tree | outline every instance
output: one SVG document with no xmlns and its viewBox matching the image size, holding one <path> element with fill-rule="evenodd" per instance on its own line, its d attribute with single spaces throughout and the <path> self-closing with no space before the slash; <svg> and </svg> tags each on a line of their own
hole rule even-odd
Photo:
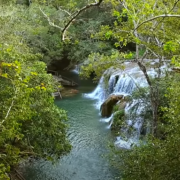
<svg viewBox="0 0 180 180">
<path fill-rule="evenodd" d="M 70 150 L 70 146 L 66 138 L 66 125 L 63 123 L 66 119 L 66 115 L 65 111 L 58 109 L 54 104 L 54 99 L 52 95 L 54 88 L 52 76 L 46 73 L 45 68 L 46 67 L 44 63 L 38 61 L 38 56 L 30 54 L 20 54 L 10 47 L 1 47 L 1 58 L 0 95 L 1 99 L 0 106 L 1 104 L 0 111 L 2 112 L 0 116 L 0 130 L 1 134 L 0 143 L 0 156 L 1 154 L 0 164 L 4 167 L 6 172 L 12 167 L 16 165 L 23 159 L 31 155 L 33 156 L 42 157 L 48 160 L 55 159 L 66 153 Z"/>
<path fill-rule="evenodd" d="M 67 127 L 66 122 L 66 112 L 55 106 L 52 94 L 55 90 L 55 83 L 52 76 L 46 72 L 46 64 L 42 62 L 42 55 L 33 53 L 31 49 L 27 46 L 22 38 L 22 29 L 18 26 L 21 21 L 20 17 L 15 15 L 22 11 L 22 6 L 9 6 L 7 7 L 13 11 L 8 11 L 4 5 L 5 9 L 1 11 L 0 16 L 1 28 L 0 32 L 2 36 L 0 37 L 3 44 L 0 45 L 0 113 L 0 134 L 1 132 L 0 141 L 0 179 L 9 179 L 8 174 L 15 167 L 23 160 L 31 156 L 55 161 L 61 156 L 69 152 L 71 147 L 66 137 L 66 131 Z"/>
<path fill-rule="evenodd" d="M 91 38 L 91 34 L 94 32 L 97 32 L 101 25 L 102 24 L 108 24 L 111 20 L 109 11 L 107 11 L 108 7 L 104 6 L 101 6 L 103 1 L 96 1 L 98 2 L 92 1 L 69 1 L 65 4 L 56 4 L 56 17 L 48 10 L 49 6 L 40 6 L 39 9 L 47 24 L 46 25 L 57 30 L 61 34 L 61 38 L 58 39 L 61 41 L 64 55 L 66 59 L 71 60 L 69 67 L 71 68 L 75 64 L 82 63 L 88 56 L 92 52 L 105 52 L 109 53 L 109 52 L 112 47 L 111 43 Z M 38 6 L 35 3 L 34 6 Z"/>
</svg>

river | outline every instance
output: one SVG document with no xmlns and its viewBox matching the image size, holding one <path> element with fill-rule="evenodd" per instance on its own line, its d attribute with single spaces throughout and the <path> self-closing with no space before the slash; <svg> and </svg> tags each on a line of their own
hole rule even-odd
<svg viewBox="0 0 180 180">
<path fill-rule="evenodd" d="M 74 78 L 79 84 L 79 88 L 78 86 L 79 93 L 71 97 L 64 98 L 61 100 L 56 100 L 57 106 L 67 111 L 69 122 L 68 137 L 73 147 L 71 151 L 68 155 L 63 157 L 55 164 L 41 160 L 25 165 L 25 169 L 24 176 L 26 180 L 115 180 L 115 170 L 111 166 L 107 158 L 103 157 L 109 153 L 108 144 L 113 142 L 114 138 L 111 133 L 110 129 L 108 129 L 108 124 L 103 121 L 102 120 L 99 114 L 99 110 L 96 109 L 95 106 L 96 101 L 91 99 L 85 98 L 84 95 L 86 93 L 92 92 L 96 85 L 90 81 L 86 80 L 79 80 L 78 75 L 73 73 L 69 75 Z"/>
</svg>

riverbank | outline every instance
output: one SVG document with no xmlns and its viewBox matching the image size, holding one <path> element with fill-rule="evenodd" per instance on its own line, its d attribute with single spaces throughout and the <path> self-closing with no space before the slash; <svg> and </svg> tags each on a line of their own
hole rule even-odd
<svg viewBox="0 0 180 180">
<path fill-rule="evenodd" d="M 64 97 L 63 99 L 55 101 L 56 105 L 63 109 L 67 111 L 69 122 L 68 120 L 69 128 L 68 133 L 68 138 L 73 146 L 72 150 L 68 155 L 63 157 L 54 165 L 50 162 L 39 160 L 32 164 L 27 164 L 24 168 L 24 177 L 28 180 L 89 180 L 112 180 L 116 177 L 115 171 L 111 166 L 108 160 L 101 156 L 106 156 L 110 151 L 108 147 L 109 143 L 115 139 L 111 133 L 110 129 L 108 129 L 108 123 L 103 122 L 99 114 L 99 110 L 95 108 L 96 101 L 84 97 L 84 93 L 89 93 L 93 91 L 96 85 L 89 80 L 78 80 L 80 85 L 77 89 L 78 93 L 73 96 L 68 97 Z M 79 75 L 72 74 L 73 78 L 77 78 Z"/>
</svg>

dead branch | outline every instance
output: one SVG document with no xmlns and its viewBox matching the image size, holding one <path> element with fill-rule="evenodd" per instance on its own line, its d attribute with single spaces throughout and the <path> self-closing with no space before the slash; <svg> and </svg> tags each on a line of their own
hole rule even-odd
<svg viewBox="0 0 180 180">
<path fill-rule="evenodd" d="M 15 171 L 17 175 L 17 177 L 21 180 L 25 180 L 25 179 L 15 168 Z"/>
<path fill-rule="evenodd" d="M 90 8 L 95 6 L 99 6 L 103 1 L 104 0 L 99 0 L 99 2 L 89 4 L 85 6 L 76 12 L 76 13 L 69 21 L 65 26 L 62 31 L 62 37 L 61 37 L 64 42 L 65 38 L 66 32 L 71 25 L 74 20 L 84 11 Z"/>
<path fill-rule="evenodd" d="M 100 0 L 98 1 L 97 1 L 94 3 L 89 4 L 83 7 L 73 14 L 71 14 L 65 10 L 59 9 L 65 12 L 71 17 L 70 19 L 64 27 L 64 28 L 61 27 L 53 23 L 47 15 L 41 8 L 40 6 L 39 8 L 40 10 L 44 16 L 48 21 L 49 25 L 50 25 L 57 28 L 61 30 L 62 33 L 61 38 L 63 42 L 65 39 L 66 33 L 68 29 L 78 16 L 83 12 L 92 7 L 99 6 L 103 1 L 104 0 Z"/>
<path fill-rule="evenodd" d="M 47 15 L 48 14 L 44 14 L 46 13 L 40 8 L 42 7 L 39 7 L 40 10 L 44 16 L 47 20 L 50 26 L 56 27 L 57 28 L 61 30 L 63 30 L 63 28 L 53 23 Z"/>
</svg>

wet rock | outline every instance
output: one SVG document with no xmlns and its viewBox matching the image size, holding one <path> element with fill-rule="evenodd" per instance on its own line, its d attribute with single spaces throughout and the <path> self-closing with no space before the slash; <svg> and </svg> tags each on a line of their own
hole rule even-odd
<svg viewBox="0 0 180 180">
<path fill-rule="evenodd" d="M 112 113 L 114 105 L 120 100 L 123 99 L 124 96 L 122 95 L 112 95 L 110 96 L 109 96 L 101 106 L 100 110 L 101 112 L 102 117 L 110 117 Z"/>
</svg>

